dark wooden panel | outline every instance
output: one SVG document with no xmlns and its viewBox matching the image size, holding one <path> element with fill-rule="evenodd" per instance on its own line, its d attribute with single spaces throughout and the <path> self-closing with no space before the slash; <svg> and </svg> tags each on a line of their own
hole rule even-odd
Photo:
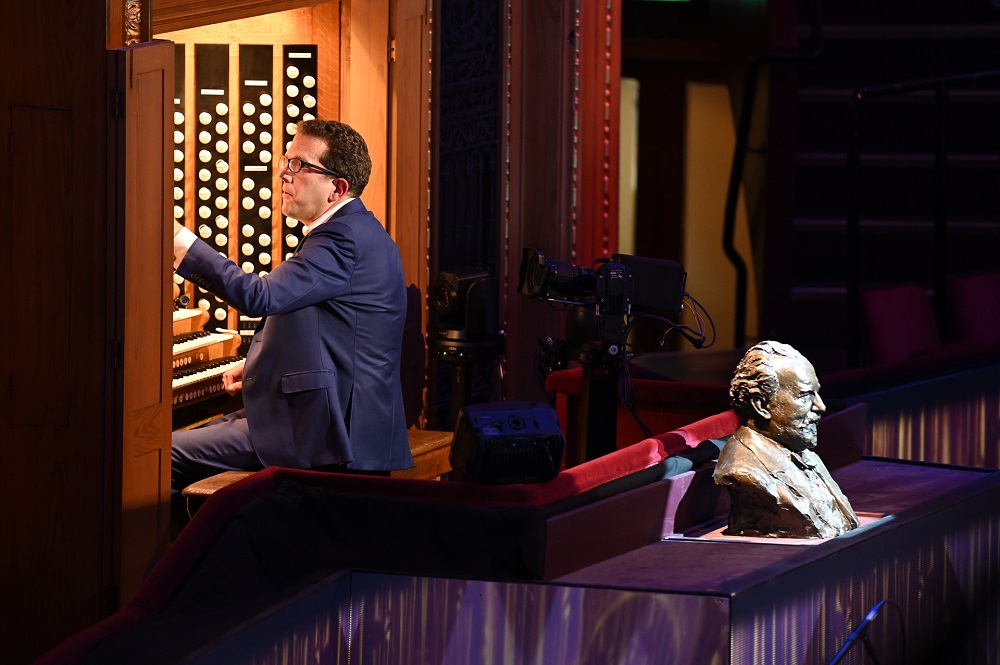
<svg viewBox="0 0 1000 665">
<path fill-rule="evenodd" d="M 11 123 L 11 187 L 11 267 L 20 280 L 34 288 L 16 289 L 9 293 L 9 320 L 11 324 L 11 345 L 19 351 L 12 356 L 10 395 L 11 404 L 10 423 L 15 426 L 68 425 L 71 383 L 68 373 L 72 329 L 69 324 L 70 285 L 74 277 L 68 258 L 74 235 L 72 201 L 68 196 L 39 196 L 32 183 L 42 174 L 52 192 L 67 192 L 71 186 L 72 170 L 71 161 L 56 158 L 71 141 L 71 113 L 65 109 L 13 107 Z M 47 406 L 44 412 L 35 406 L 43 398 Z"/>
<path fill-rule="evenodd" d="M 109 551 L 106 526 L 104 465 L 107 440 L 105 329 L 105 243 L 104 124 L 108 106 L 104 75 L 106 2 L 84 0 L 60 7 L 56 21 L 49 6 L 0 2 L 0 41 L 5 65 L 0 84 L 0 277 L 5 301 L 0 329 L 0 446 L 6 501 L 0 551 L 0 663 L 25 663 L 73 632 L 101 618 L 108 587 Z M 38 50 L 41 44 L 59 44 L 56 48 Z"/>
<path fill-rule="evenodd" d="M 10 281 L 5 282 L 7 340 L 3 347 L 9 352 L 9 397 L 5 405 L 2 453 L 6 471 L 5 490 L 13 502 L 5 522 L 0 568 L 5 570 L 0 609 L 0 662 L 16 662 L 76 628 L 99 617 L 101 584 L 100 439 L 88 414 L 82 412 L 81 393 L 99 392 L 103 376 L 98 365 L 98 373 L 81 372 L 79 336 L 89 325 L 100 331 L 102 322 L 74 317 L 72 308 L 96 284 L 72 254 L 81 250 L 78 236 L 88 231 L 79 225 L 81 214 L 72 195 L 74 174 L 72 113 L 67 109 L 15 106 L 11 113 Z M 54 599 L 61 596 L 73 601 L 52 611 Z M 42 616 L 50 617 L 42 631 L 36 628 Z"/>
</svg>

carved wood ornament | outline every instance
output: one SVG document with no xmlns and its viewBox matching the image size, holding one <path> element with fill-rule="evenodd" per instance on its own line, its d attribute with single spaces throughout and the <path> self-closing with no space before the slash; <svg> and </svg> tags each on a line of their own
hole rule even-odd
<svg viewBox="0 0 1000 665">
<path fill-rule="evenodd" d="M 143 37 L 141 33 L 142 19 L 142 3 L 138 0 L 126 0 L 124 19 L 125 33 L 125 45 L 133 45 L 143 41 Z"/>
</svg>

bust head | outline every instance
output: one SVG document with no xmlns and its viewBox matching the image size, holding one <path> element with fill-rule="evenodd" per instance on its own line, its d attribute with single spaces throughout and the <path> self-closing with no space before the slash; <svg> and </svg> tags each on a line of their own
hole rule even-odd
<svg viewBox="0 0 1000 665">
<path fill-rule="evenodd" d="M 750 348 L 739 363 L 731 383 L 730 396 L 733 408 L 748 427 L 796 452 L 816 447 L 817 443 L 817 423 L 826 409 L 819 395 L 819 385 L 814 368 L 804 356 L 791 346 L 773 341 L 764 341 Z"/>
</svg>

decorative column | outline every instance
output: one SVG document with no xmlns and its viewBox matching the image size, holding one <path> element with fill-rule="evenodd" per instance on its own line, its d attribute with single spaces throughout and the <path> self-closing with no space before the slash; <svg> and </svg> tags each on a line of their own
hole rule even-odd
<svg viewBox="0 0 1000 665">
<path fill-rule="evenodd" d="M 588 263 L 597 258 L 608 257 L 617 250 L 618 237 L 620 76 L 621 64 L 621 0 L 577 1 L 576 24 L 577 45 L 576 82 L 573 101 L 578 117 L 574 129 L 574 149 L 577 229 L 576 253 L 581 263 Z"/>
<path fill-rule="evenodd" d="M 112 0 L 108 5 L 107 12 L 108 16 L 106 41 L 108 49 L 119 48 L 123 46 L 136 44 L 151 40 L 151 0 L 144 2 L 140 0 Z"/>
</svg>

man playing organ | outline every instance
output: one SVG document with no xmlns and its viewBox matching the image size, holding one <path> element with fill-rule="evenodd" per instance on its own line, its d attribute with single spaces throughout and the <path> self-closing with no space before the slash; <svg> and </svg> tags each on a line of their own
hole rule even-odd
<svg viewBox="0 0 1000 665">
<path fill-rule="evenodd" d="M 312 120 L 300 122 L 287 152 L 279 161 L 283 214 L 306 224 L 307 234 L 291 256 L 264 276 L 246 272 L 176 221 L 174 231 L 175 271 L 249 317 L 261 317 L 244 362 L 224 373 L 223 384 L 230 394 L 242 391 L 244 408 L 194 429 L 173 432 L 172 491 L 176 496 L 188 484 L 226 470 L 257 470 L 270 466 L 381 473 L 413 466 L 406 430 L 400 375 L 400 358 L 406 306 L 405 280 L 399 250 L 383 226 L 359 199 L 368 181 L 372 165 L 364 139 L 348 125 L 334 121 Z"/>
</svg>

